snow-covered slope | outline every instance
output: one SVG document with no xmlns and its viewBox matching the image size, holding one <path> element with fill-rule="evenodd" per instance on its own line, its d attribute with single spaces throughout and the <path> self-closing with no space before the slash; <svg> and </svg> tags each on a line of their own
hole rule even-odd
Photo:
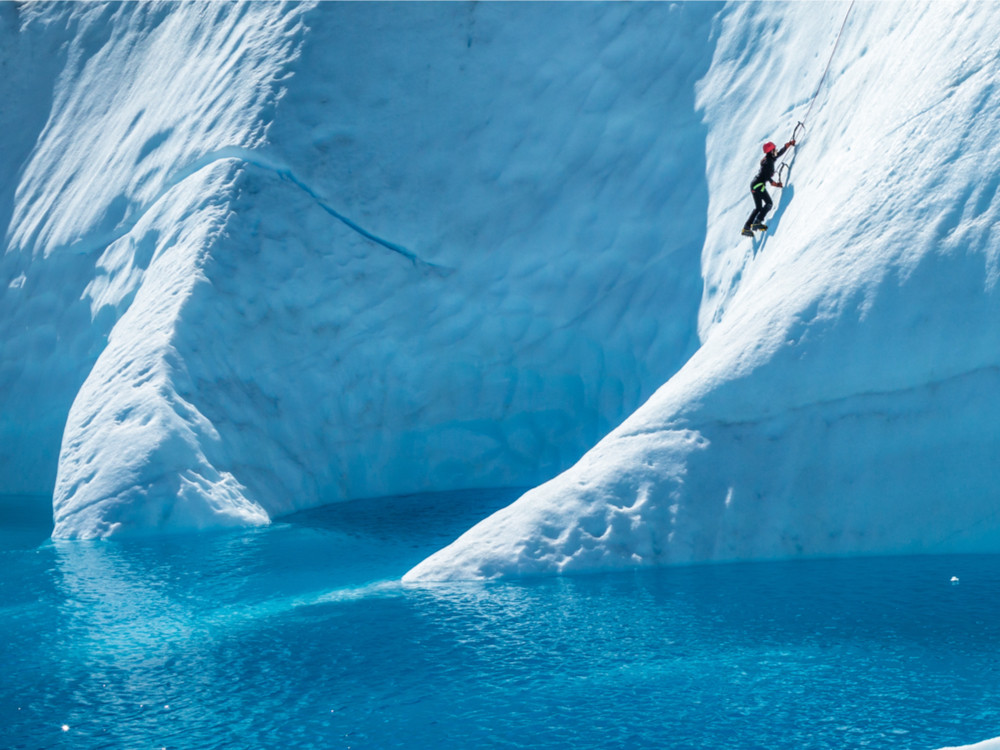
<svg viewBox="0 0 1000 750">
<path fill-rule="evenodd" d="M 191 496 L 184 490 L 190 483 L 216 483 L 233 494 L 232 481 L 207 465 L 193 434 L 212 430 L 178 396 L 173 379 L 173 337 L 184 300 L 199 281 L 199 267 L 226 223 L 235 170 L 223 150 L 258 147 L 266 138 L 261 116 L 280 96 L 275 73 L 294 53 L 298 9 L 271 4 L 180 6 L 165 4 L 39 4 L 5 7 L 5 33 L 14 38 L 18 57 L 9 61 L 10 79 L 31 95 L 16 100 L 33 126 L 31 149 L 7 167 L 11 205 L 3 266 L 3 423 L 5 491 L 52 493 L 53 456 L 58 456 L 55 502 L 57 529 L 91 534 L 130 520 L 116 517 L 125 506 L 154 525 Z M 262 518 L 262 513 L 242 498 L 237 516 Z M 179 456 L 187 463 L 182 480 L 170 475 Z M 205 495 L 191 505 L 227 505 Z M 156 509 L 151 501 L 171 496 L 170 505 Z M 41 81 L 33 63 L 37 60 L 46 75 Z"/>
<path fill-rule="evenodd" d="M 824 86 L 812 103 L 848 4 L 735 4 L 718 17 L 713 65 L 698 86 L 698 103 L 708 125 L 708 231 L 701 258 L 705 285 L 699 320 L 702 348 L 653 397 L 569 470 L 483 522 L 409 573 L 407 580 L 471 578 L 696 561 L 850 554 L 1000 550 L 1000 430 L 1000 223 L 1000 89 L 1000 63 L 994 42 L 1000 32 L 1000 7 L 990 3 L 858 3 L 850 14 Z M 812 106 L 787 189 L 781 192 L 766 243 L 742 241 L 737 233 L 751 206 L 747 188 L 764 139 L 783 142 Z"/>
<path fill-rule="evenodd" d="M 276 514 L 329 501 L 427 490 L 538 483 L 567 467 L 676 371 L 694 351 L 701 286 L 698 255 L 706 228 L 705 127 L 695 107 L 694 86 L 708 68 L 707 48 L 714 5 L 524 4 L 37 4 L 1 6 L 4 117 L 18 124 L 4 159 L 3 217 L 9 221 L 0 287 L 0 420 L 2 493 L 54 493 L 55 536 L 101 536 L 125 531 L 265 522 Z"/>
<path fill-rule="evenodd" d="M 1000 750 L 1000 738 L 996 738 L 978 743 L 957 747 L 941 748 L 941 750 Z"/>
</svg>

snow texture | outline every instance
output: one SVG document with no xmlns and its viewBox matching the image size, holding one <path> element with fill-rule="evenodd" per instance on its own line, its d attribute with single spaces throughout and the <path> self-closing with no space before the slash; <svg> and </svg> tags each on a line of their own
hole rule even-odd
<svg viewBox="0 0 1000 750">
<path fill-rule="evenodd" d="M 8 227 L 0 269 L 0 493 L 52 495 L 57 538 L 263 523 L 297 508 L 356 498 L 471 487 L 535 485 L 566 469 L 682 366 L 695 350 L 702 284 L 698 266 L 708 204 L 702 115 L 695 108 L 695 84 L 708 70 L 707 49 L 715 5 L 552 4 L 184 3 L 61 4 L 0 4 L 2 119 L 11 142 L 0 153 L 0 217 Z"/>
<path fill-rule="evenodd" d="M 967 745 L 959 747 L 953 747 L 941 748 L 941 750 L 1000 750 L 1000 738 L 997 738 L 970 745 Z"/>
<path fill-rule="evenodd" d="M 697 105 L 707 124 L 708 222 L 701 263 L 704 285 L 698 327 L 702 347 L 647 402 L 568 470 L 484 521 L 407 574 L 406 581 L 483 578 L 693 562 L 863 554 L 1000 551 L 1000 511 L 997 504 L 1000 403 L 1000 199 L 999 59 L 994 41 L 1000 31 L 1000 7 L 989 3 L 857 3 L 849 15 L 827 78 L 812 102 L 849 4 L 734 3 L 716 17 L 711 67 L 697 85 Z M 767 240 L 745 240 L 737 234 L 750 209 L 749 184 L 764 140 L 783 142 L 812 107 L 786 186 L 777 196 Z"/>
<path fill-rule="evenodd" d="M 855 4 L 831 59 L 848 3 L 621 4 L 61 3 L 0 4 L 0 122 L 7 137 L 0 153 L 0 219 L 7 227 L 0 264 L 0 493 L 52 497 L 57 538 L 266 523 L 279 514 L 332 501 L 469 487 L 540 485 L 408 573 L 407 581 L 486 578 L 688 562 L 858 554 L 998 551 L 996 494 L 1000 372 L 997 88 L 1000 11 L 992 3 Z M 763 241 L 737 235 L 751 205 L 747 191 L 764 140 L 784 141 L 807 112 L 806 129 Z"/>
</svg>

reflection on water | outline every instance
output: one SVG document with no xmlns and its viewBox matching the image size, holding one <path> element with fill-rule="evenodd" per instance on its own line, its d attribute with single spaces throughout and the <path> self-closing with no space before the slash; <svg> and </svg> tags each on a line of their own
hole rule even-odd
<svg viewBox="0 0 1000 750">
<path fill-rule="evenodd" d="M 518 493 L 460 493 L 336 506 L 283 519 L 269 528 L 118 542 L 53 543 L 0 548 L 0 714 L 6 747 L 596 748 L 845 747 L 932 748 L 1000 735 L 1000 557 L 907 558 L 709 566 L 486 584 L 402 585 L 398 579 L 412 564 Z"/>
<path fill-rule="evenodd" d="M 31 495 L 0 495 L 0 550 L 23 549 L 32 549 L 45 541 L 50 535 L 54 525 L 52 515 L 52 502 L 50 497 Z"/>
</svg>

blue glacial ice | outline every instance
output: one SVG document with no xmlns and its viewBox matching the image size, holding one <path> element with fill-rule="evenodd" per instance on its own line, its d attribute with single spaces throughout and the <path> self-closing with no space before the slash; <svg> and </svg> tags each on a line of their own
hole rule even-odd
<svg viewBox="0 0 1000 750">
<path fill-rule="evenodd" d="M 884 553 L 996 551 L 998 316 L 997 60 L 993 50 L 1000 14 L 991 4 L 855 4 L 831 53 L 849 4 L 383 4 L 89 5 L 42 3 L 0 6 L 2 123 L 11 140 L 0 156 L 0 216 L 8 226 L 0 268 L 0 440 L 4 494 L 52 497 L 56 537 L 81 537 L 266 523 L 281 514 L 334 501 L 475 487 L 536 487 L 409 572 L 407 581 L 509 576 L 700 561 Z M 808 112 L 806 128 L 764 241 L 737 235 L 751 205 L 746 189 L 763 140 L 783 140 Z"/>
<path fill-rule="evenodd" d="M 40 60 L 3 82 L 30 132 L 2 169 L 11 179 L 0 315 L 5 353 L 0 367 L 4 494 L 54 495 L 55 537 L 80 537 L 262 523 L 287 512 L 328 502 L 434 490 L 535 485 L 566 469 L 675 373 L 698 347 L 697 322 L 702 287 L 698 255 L 706 234 L 705 124 L 695 106 L 694 84 L 708 70 L 709 57 L 690 54 L 694 39 L 707 50 L 716 6 L 273 4 L 233 5 L 31 5 L 3 10 L 4 56 Z"/>
<path fill-rule="evenodd" d="M 709 204 L 701 267 L 704 283 L 698 326 L 701 348 L 651 398 L 569 469 L 492 516 L 407 574 L 407 581 L 484 578 L 689 562 L 864 554 L 996 551 L 1000 546 L 1000 524 L 996 504 L 1000 370 L 1000 232 L 997 57 L 990 41 L 1000 29 L 1000 14 L 994 6 L 856 4 L 844 23 L 847 4 L 733 4 L 716 18 L 711 68 L 697 84 L 697 106 L 708 126 L 706 149 Z M 813 108 L 765 240 L 746 240 L 737 234 L 750 208 L 749 183 L 762 141 L 784 137 Z M 829 56 L 842 23 L 845 32 L 833 60 Z M 830 74 L 816 94 L 829 59 Z"/>
</svg>

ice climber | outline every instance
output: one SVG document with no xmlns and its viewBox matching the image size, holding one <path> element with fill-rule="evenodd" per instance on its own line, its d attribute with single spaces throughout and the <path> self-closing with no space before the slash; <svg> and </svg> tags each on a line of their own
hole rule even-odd
<svg viewBox="0 0 1000 750">
<path fill-rule="evenodd" d="M 751 184 L 751 193 L 754 201 L 755 207 L 745 224 L 741 234 L 745 236 L 753 236 L 753 230 L 767 231 L 768 226 L 762 222 L 774 204 L 766 189 L 768 183 L 775 187 L 781 188 L 784 184 L 772 180 L 775 170 L 775 162 L 790 147 L 794 146 L 796 142 L 793 138 L 786 143 L 780 150 L 776 150 L 776 145 L 769 141 L 763 145 L 764 156 L 761 160 L 759 170 Z"/>
</svg>

